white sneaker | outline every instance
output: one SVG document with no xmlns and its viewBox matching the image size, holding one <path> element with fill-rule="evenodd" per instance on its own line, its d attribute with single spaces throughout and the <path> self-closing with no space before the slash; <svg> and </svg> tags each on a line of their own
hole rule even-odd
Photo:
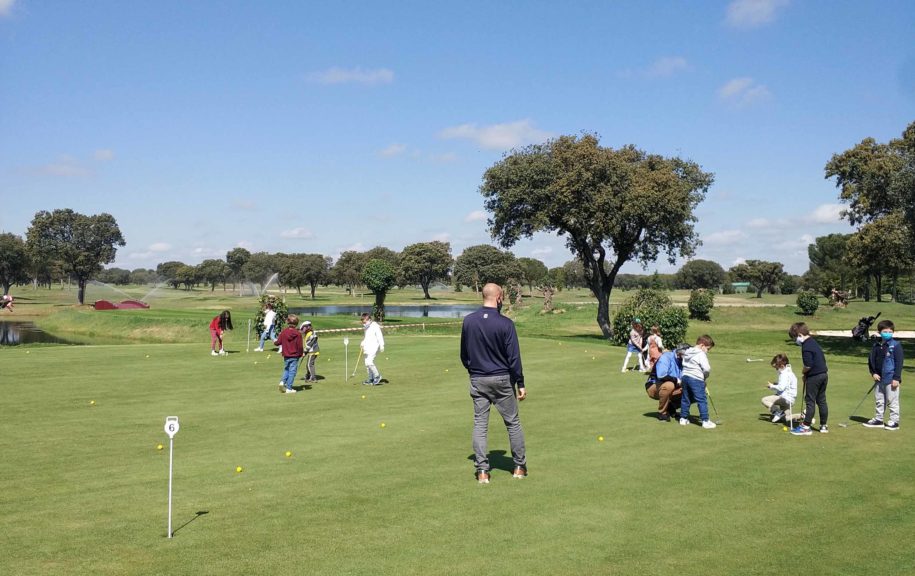
<svg viewBox="0 0 915 576">
<path fill-rule="evenodd" d="M 293 394 L 297 392 L 294 388 L 288 388 L 284 390 L 286 394 Z"/>
<path fill-rule="evenodd" d="M 784 412 L 780 410 L 778 410 L 773 413 L 771 420 L 773 423 L 777 422 L 783 418 L 784 416 Z"/>
<path fill-rule="evenodd" d="M 254 351 L 257 352 L 263 352 L 264 349 L 260 347 L 259 348 L 255 348 Z"/>
<path fill-rule="evenodd" d="M 681 418 L 679 419 L 679 423 L 681 426 L 685 426 L 689 424 L 689 420 L 686 418 Z"/>
<path fill-rule="evenodd" d="M 712 429 L 716 428 L 716 424 L 710 420 L 706 420 L 702 422 L 702 428 L 707 429 Z"/>
<path fill-rule="evenodd" d="M 227 352 L 223 349 L 224 350 L 220 350 L 218 354 L 221 355 L 227 355 Z"/>
<path fill-rule="evenodd" d="M 218 356 L 219 354 L 214 350 L 212 350 L 211 353 L 212 356 Z"/>
</svg>

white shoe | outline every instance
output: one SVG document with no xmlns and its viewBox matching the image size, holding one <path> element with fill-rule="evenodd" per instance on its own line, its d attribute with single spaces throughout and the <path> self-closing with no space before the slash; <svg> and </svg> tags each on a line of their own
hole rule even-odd
<svg viewBox="0 0 915 576">
<path fill-rule="evenodd" d="M 686 418 L 681 418 L 679 419 L 679 423 L 681 426 L 685 426 L 689 424 L 689 420 Z"/>
<path fill-rule="evenodd" d="M 212 356 L 218 356 L 219 354 L 214 350 L 212 350 L 211 353 Z"/>
<path fill-rule="evenodd" d="M 260 347 L 259 348 L 255 348 L 254 351 L 257 352 L 263 352 L 264 349 Z"/>
<path fill-rule="evenodd" d="M 221 355 L 227 355 L 227 352 L 223 349 L 221 349 L 218 354 Z"/>
<path fill-rule="evenodd" d="M 702 428 L 707 429 L 712 429 L 716 428 L 716 424 L 710 420 L 706 420 L 702 422 Z"/>
<path fill-rule="evenodd" d="M 772 423 L 777 422 L 783 418 L 784 416 L 784 412 L 780 410 L 778 410 L 773 413 L 771 420 Z"/>
<path fill-rule="evenodd" d="M 297 392 L 294 388 L 286 388 L 285 391 L 286 394 L 293 394 Z"/>
</svg>

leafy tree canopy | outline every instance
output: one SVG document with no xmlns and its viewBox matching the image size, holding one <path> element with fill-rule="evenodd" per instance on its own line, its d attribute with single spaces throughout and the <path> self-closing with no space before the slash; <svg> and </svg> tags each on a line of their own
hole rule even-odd
<svg viewBox="0 0 915 576">
<path fill-rule="evenodd" d="M 733 278 L 739 281 L 745 281 L 749 282 L 756 288 L 757 292 L 756 297 L 761 299 L 763 290 L 776 291 L 781 281 L 786 274 L 782 263 L 757 260 L 749 260 L 744 263 L 732 267 L 729 271 Z"/>
<path fill-rule="evenodd" d="M 412 244 L 404 248 L 400 255 L 399 264 L 402 285 L 411 284 L 419 284 L 423 289 L 425 299 L 431 299 L 429 288 L 433 282 L 447 278 L 453 262 L 450 243 L 437 241 Z"/>
<path fill-rule="evenodd" d="M 29 280 L 29 273 L 30 259 L 25 241 L 20 236 L 10 233 L 0 234 L 0 284 L 3 288 L 3 295 L 8 294 L 12 285 Z"/>
<path fill-rule="evenodd" d="M 718 263 L 707 260 L 697 259 L 686 262 L 677 273 L 675 282 L 678 287 L 692 290 L 699 289 L 715 290 L 725 283 L 728 275 Z"/>
<path fill-rule="evenodd" d="M 491 282 L 504 286 L 510 278 L 518 279 L 522 277 L 522 272 L 514 256 L 510 252 L 501 250 L 490 245 L 477 245 L 466 248 L 455 261 L 454 274 L 456 281 L 463 285 L 473 286 L 475 291 L 479 291 L 484 284 Z"/>
<path fill-rule="evenodd" d="M 394 266 L 382 259 L 370 259 L 366 264 L 363 271 L 363 283 L 375 294 L 375 302 L 373 310 L 375 319 L 379 321 L 383 321 L 385 316 L 384 307 L 384 302 L 388 291 L 396 285 L 397 280 Z"/>
</svg>

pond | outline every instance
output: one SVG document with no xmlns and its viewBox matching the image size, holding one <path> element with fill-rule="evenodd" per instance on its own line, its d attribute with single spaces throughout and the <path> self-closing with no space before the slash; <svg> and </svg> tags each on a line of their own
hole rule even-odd
<svg viewBox="0 0 915 576">
<path fill-rule="evenodd" d="M 69 342 L 51 335 L 41 330 L 33 322 L 13 321 L 0 321 L 0 345 L 5 346 L 13 346 L 22 344 L 41 343 L 52 343 L 65 344 Z"/>
<path fill-rule="evenodd" d="M 478 309 L 480 305 L 466 304 L 456 305 L 385 305 L 385 316 L 416 318 L 461 318 Z M 358 315 L 372 312 L 372 305 L 361 305 L 323 306 L 289 308 L 289 312 L 302 316 Z"/>
</svg>

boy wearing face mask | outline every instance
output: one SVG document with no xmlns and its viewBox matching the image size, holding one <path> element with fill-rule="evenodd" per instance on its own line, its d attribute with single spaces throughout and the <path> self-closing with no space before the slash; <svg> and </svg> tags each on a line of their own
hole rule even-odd
<svg viewBox="0 0 915 576">
<path fill-rule="evenodd" d="M 776 383 L 768 382 L 766 387 L 775 393 L 762 398 L 762 404 L 769 409 L 772 416 L 771 422 L 777 422 L 785 416 L 784 412 L 792 407 L 796 399 L 797 385 L 797 380 L 786 354 L 778 354 L 771 360 L 771 365 L 777 372 L 778 378 Z"/>
<path fill-rule="evenodd" d="M 803 322 L 796 322 L 789 328 L 788 335 L 801 347 L 802 353 L 803 371 L 802 375 L 805 391 L 805 404 L 804 421 L 790 431 L 794 435 L 808 436 L 812 434 L 811 425 L 816 407 L 819 408 L 821 425 L 819 429 L 820 433 L 827 433 L 828 407 L 826 399 L 826 391 L 828 380 L 828 369 L 823 351 L 819 345 L 810 335 L 809 327 Z"/>
<path fill-rule="evenodd" d="M 899 390 L 903 361 L 903 352 L 901 344 L 894 337 L 895 327 L 893 322 L 889 320 L 883 320 L 877 326 L 881 341 L 875 343 L 870 353 L 868 364 L 870 372 L 875 382 L 875 417 L 862 424 L 866 427 L 873 428 L 883 428 L 890 431 L 895 431 L 899 429 Z M 890 409 L 887 420 L 886 416 L 886 408 Z"/>
</svg>

